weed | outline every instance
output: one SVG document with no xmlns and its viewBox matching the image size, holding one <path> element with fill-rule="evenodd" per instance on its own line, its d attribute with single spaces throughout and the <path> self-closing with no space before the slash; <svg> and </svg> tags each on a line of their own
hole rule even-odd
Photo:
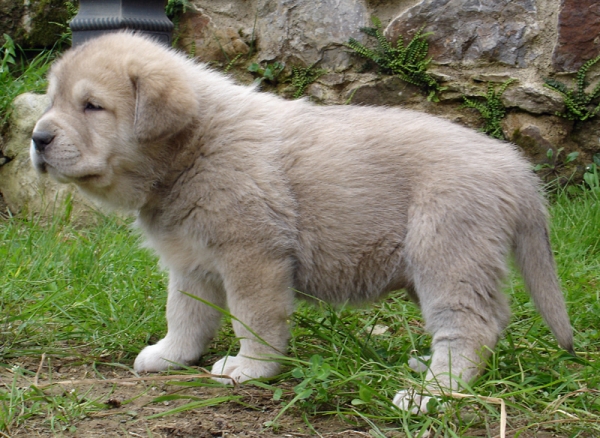
<svg viewBox="0 0 600 438">
<path fill-rule="evenodd" d="M 557 149 L 556 154 L 553 149 L 548 149 L 546 154 L 547 162 L 535 165 L 533 170 L 540 175 L 543 180 L 548 181 L 551 185 L 556 183 L 556 178 L 560 176 L 560 171 L 566 167 L 569 164 L 575 161 L 579 155 L 579 152 L 572 152 L 563 157 L 564 148 L 562 147 Z"/>
<path fill-rule="evenodd" d="M 575 89 L 571 89 L 562 82 L 549 78 L 545 80 L 545 86 L 560 94 L 563 98 L 566 108 L 564 113 L 557 112 L 556 115 L 575 121 L 586 121 L 596 116 L 600 110 L 600 82 L 595 86 L 589 94 L 586 90 L 589 84 L 586 78 L 588 70 L 600 61 L 600 55 L 582 64 L 576 75 L 575 82 Z"/>
<path fill-rule="evenodd" d="M 484 120 L 484 125 L 480 130 L 494 138 L 505 139 L 502 131 L 501 122 L 506 113 L 506 109 L 500 98 L 509 85 L 514 82 L 514 79 L 509 79 L 501 84 L 498 92 L 492 83 L 488 83 L 488 90 L 486 94 L 478 96 L 484 100 L 470 100 L 467 96 L 463 96 L 464 102 L 462 106 L 468 108 L 472 108 L 478 111 Z"/>
<path fill-rule="evenodd" d="M 70 1 L 65 1 L 64 6 L 67 13 L 67 17 L 66 22 L 55 22 L 51 23 L 58 26 L 63 29 L 62 33 L 59 39 L 59 44 L 66 42 L 70 43 L 72 39 L 72 31 L 69 25 L 70 21 L 77 15 L 78 11 L 78 6 L 74 2 Z"/>
<path fill-rule="evenodd" d="M 237 62 L 243 55 L 244 54 L 238 54 L 235 56 L 228 62 L 223 71 L 226 73 L 230 71 L 230 70 Z"/>
<path fill-rule="evenodd" d="M 600 196 L 600 153 L 598 153 L 593 156 L 593 162 L 587 166 L 586 165 L 586 170 L 583 176 L 584 183 L 586 184 L 588 189 L 593 193 Z"/>
<path fill-rule="evenodd" d="M 169 19 L 173 21 L 176 26 L 179 22 L 181 15 L 193 7 L 189 0 L 168 0 L 168 1 L 165 7 L 165 13 Z"/>
<path fill-rule="evenodd" d="M 277 83 L 279 75 L 282 73 L 285 66 L 285 64 L 278 62 L 272 63 L 267 63 L 263 69 L 259 63 L 253 63 L 246 69 L 256 76 L 254 83 L 259 86 L 265 81 L 273 84 Z"/>
<path fill-rule="evenodd" d="M 193 8 L 193 6 L 189 0 L 168 0 L 168 1 L 165 7 L 165 13 L 168 18 L 173 22 L 174 27 L 173 31 L 173 35 L 172 46 L 176 48 L 180 35 L 180 28 L 181 16 L 189 9 Z M 192 59 L 195 55 L 195 41 L 192 41 L 192 46 L 190 50 L 190 56 Z"/>
<path fill-rule="evenodd" d="M 302 97 L 305 93 L 307 87 L 317 79 L 321 76 L 327 72 L 322 69 L 313 69 L 314 66 L 310 66 L 305 68 L 299 67 L 292 67 L 292 71 L 291 82 L 293 87 L 295 88 L 295 92 L 293 96 L 296 99 Z"/>
<path fill-rule="evenodd" d="M 373 49 L 368 48 L 353 38 L 348 41 L 347 46 L 354 50 L 357 54 L 375 63 L 384 71 L 395 75 L 407 82 L 422 88 L 427 94 L 427 99 L 431 101 L 439 101 L 439 93 L 445 89 L 426 71 L 432 59 L 427 57 L 429 46 L 426 39 L 429 33 L 424 34 L 422 28 L 418 31 L 410 42 L 405 45 L 403 37 L 398 38 L 395 48 L 382 33 L 382 25 L 378 17 L 372 17 L 372 21 L 375 27 L 366 27 L 360 28 L 361 32 L 377 39 L 377 47 Z"/>
</svg>

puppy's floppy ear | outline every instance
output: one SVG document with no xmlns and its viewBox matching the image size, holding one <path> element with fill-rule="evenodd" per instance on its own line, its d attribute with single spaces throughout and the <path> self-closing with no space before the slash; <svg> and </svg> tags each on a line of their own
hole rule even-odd
<svg viewBox="0 0 600 438">
<path fill-rule="evenodd" d="M 136 100 L 135 104 L 134 131 L 136 137 L 140 142 L 159 140 L 177 133 L 191 123 L 197 113 L 198 104 L 194 90 L 184 75 L 167 62 L 161 65 L 148 63 L 144 65 L 133 63 L 129 69 L 129 75 L 134 87 Z"/>
</svg>

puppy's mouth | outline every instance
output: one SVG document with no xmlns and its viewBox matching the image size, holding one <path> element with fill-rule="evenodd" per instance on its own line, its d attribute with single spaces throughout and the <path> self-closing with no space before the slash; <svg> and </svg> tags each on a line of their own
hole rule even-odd
<svg viewBox="0 0 600 438">
<path fill-rule="evenodd" d="M 74 182 L 77 184 L 86 184 L 93 183 L 98 180 L 102 178 L 102 175 L 98 174 L 88 174 L 90 175 L 86 175 L 74 178 Z"/>
<path fill-rule="evenodd" d="M 45 161 L 37 161 L 33 163 L 36 171 L 43 174 L 48 173 L 47 166 Z"/>
<path fill-rule="evenodd" d="M 92 185 L 98 182 L 103 176 L 99 174 L 93 173 L 81 175 L 70 175 L 49 164 L 45 161 L 42 161 L 35 163 L 36 170 L 41 173 L 49 173 L 56 181 L 64 184 L 73 183 L 77 185 Z"/>
</svg>

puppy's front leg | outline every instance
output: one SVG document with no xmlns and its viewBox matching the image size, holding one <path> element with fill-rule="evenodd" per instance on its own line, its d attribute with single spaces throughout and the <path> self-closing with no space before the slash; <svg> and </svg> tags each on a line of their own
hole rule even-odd
<svg viewBox="0 0 600 438">
<path fill-rule="evenodd" d="M 187 295 L 183 292 L 199 297 L 220 307 L 224 307 L 225 301 L 225 294 L 220 279 L 203 273 L 184 275 L 171 269 L 167 305 L 168 334 L 156 344 L 144 348 L 135 360 L 134 369 L 138 372 L 156 372 L 191 364 L 198 360 L 220 325 L 221 315 L 219 311 Z"/>
<path fill-rule="evenodd" d="M 272 357 L 285 354 L 290 333 L 289 320 L 293 310 L 294 295 L 291 287 L 292 263 L 286 260 L 270 260 L 254 254 L 243 258 L 241 263 L 234 262 L 229 266 L 233 269 L 224 280 L 229 308 L 233 318 L 233 328 L 241 344 L 239 353 L 235 356 L 226 356 L 215 363 L 212 369 L 213 374 L 229 376 L 229 378 L 214 378 L 222 383 L 242 382 L 261 377 L 272 377 L 278 373 L 280 366 Z"/>
</svg>

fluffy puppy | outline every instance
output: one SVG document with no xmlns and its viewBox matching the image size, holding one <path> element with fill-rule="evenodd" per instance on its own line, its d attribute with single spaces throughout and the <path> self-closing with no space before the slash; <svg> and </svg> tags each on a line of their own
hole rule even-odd
<svg viewBox="0 0 600 438">
<path fill-rule="evenodd" d="M 432 358 L 425 378 L 430 387 L 457 389 L 457 377 L 467 382 L 476 376 L 509 321 L 509 307 L 500 287 L 507 271 L 507 258 L 512 252 L 534 302 L 563 348 L 573 351 L 572 332 L 556 274 L 548 237 L 546 213 L 537 178 L 514 147 L 430 115 L 399 109 L 344 106 L 315 106 L 305 100 L 289 101 L 233 83 L 230 79 L 146 38 L 119 32 L 96 39 L 66 53 L 51 69 L 48 93 L 53 103 L 35 126 L 30 155 L 35 168 L 65 183 L 74 183 L 88 196 L 111 208 L 134 211 L 143 234 L 170 272 L 167 312 L 168 334 L 156 344 L 144 348 L 133 364 L 137 372 L 154 372 L 197 361 L 220 325 L 220 312 L 189 294 L 232 312 L 235 332 L 241 343 L 238 355 L 221 358 L 212 371 L 238 382 L 275 375 L 280 368 L 272 356 L 286 352 L 295 295 L 340 304 L 364 304 L 403 287 L 419 305 L 432 339 Z M 410 408 L 411 397 L 401 390 L 394 402 L 404 409 Z M 412 401 L 421 410 L 428 399 L 416 396 Z"/>
</svg>

